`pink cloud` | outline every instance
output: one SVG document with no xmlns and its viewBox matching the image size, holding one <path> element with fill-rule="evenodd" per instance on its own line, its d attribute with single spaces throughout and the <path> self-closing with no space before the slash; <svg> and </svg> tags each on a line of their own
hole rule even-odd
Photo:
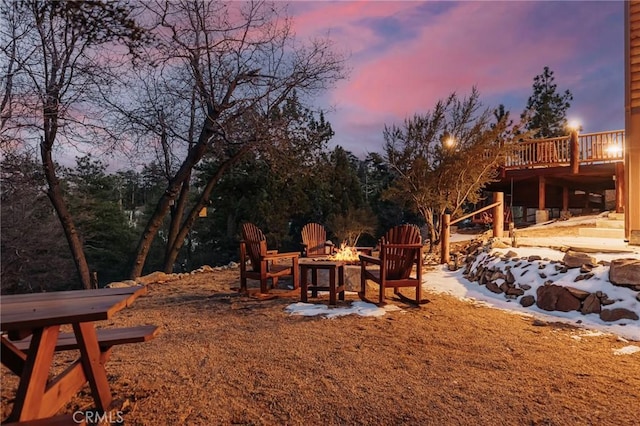
<svg viewBox="0 0 640 426">
<path fill-rule="evenodd" d="M 513 15 L 515 8 L 510 4 L 508 17 L 504 6 L 496 4 L 489 10 L 480 3 L 465 3 L 453 10 L 434 24 L 421 29 L 419 37 L 384 55 L 357 65 L 350 80 L 334 93 L 336 104 L 355 103 L 375 113 L 394 113 L 402 115 L 431 108 L 437 99 L 444 97 L 453 91 L 468 93 L 473 85 L 478 85 L 481 93 L 506 91 L 521 87 L 523 82 L 529 86 L 533 76 L 541 71 L 540 59 L 533 52 L 544 50 L 546 62 L 553 62 L 562 57 L 565 51 L 570 48 L 570 42 L 565 40 L 538 38 L 529 40 L 512 36 L 519 33 L 514 27 L 519 19 Z M 526 16 L 527 6 L 523 3 L 517 12 Z M 554 50 L 545 48 L 552 43 Z"/>
<path fill-rule="evenodd" d="M 328 94 L 328 103 L 335 106 L 335 112 L 327 117 L 334 123 L 336 138 L 359 143 L 365 133 L 377 129 L 379 140 L 385 124 L 400 123 L 405 117 L 431 109 L 436 101 L 455 91 L 466 96 L 474 85 L 478 87 L 482 99 L 491 98 L 496 104 L 484 104 L 490 108 L 511 99 L 514 117 L 520 114 L 530 93 L 533 79 L 547 65 L 554 70 L 559 89 L 586 90 L 584 86 L 591 83 L 585 81 L 587 72 L 594 74 L 608 65 L 618 67 L 616 63 L 602 64 L 612 58 L 601 58 L 611 40 L 602 40 L 597 31 L 602 27 L 601 5 L 585 3 L 495 2 L 458 2 L 442 3 L 440 10 L 425 10 L 425 2 L 313 2 L 296 4 L 295 25 L 297 33 L 306 37 L 329 34 L 339 47 L 353 54 L 348 64 L 352 70 L 350 78 Z M 399 37 L 381 23 L 380 18 L 390 18 L 403 34 Z M 594 107 L 582 108 L 593 113 Z"/>
</svg>

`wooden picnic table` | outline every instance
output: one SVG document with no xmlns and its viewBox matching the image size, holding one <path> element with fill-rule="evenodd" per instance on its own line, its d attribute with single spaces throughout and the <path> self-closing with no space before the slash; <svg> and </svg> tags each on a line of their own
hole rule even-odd
<svg viewBox="0 0 640 426">
<path fill-rule="evenodd" d="M 113 345 L 147 340 L 154 337 L 157 327 L 152 326 L 112 329 L 100 329 L 102 335 L 96 331 L 95 321 L 109 320 L 118 311 L 132 304 L 137 297 L 146 293 L 146 286 L 137 286 L 122 288 L 111 288 L 1 296 L 0 301 L 1 349 L 1 362 L 20 378 L 12 413 L 7 420 L 16 422 L 51 417 L 63 406 L 88 382 L 98 411 L 108 411 L 112 399 L 105 367 Z M 79 357 L 57 376 L 49 379 L 55 351 L 68 349 L 79 349 Z M 59 329 L 64 325 L 71 325 L 73 332 L 65 336 Z"/>
</svg>

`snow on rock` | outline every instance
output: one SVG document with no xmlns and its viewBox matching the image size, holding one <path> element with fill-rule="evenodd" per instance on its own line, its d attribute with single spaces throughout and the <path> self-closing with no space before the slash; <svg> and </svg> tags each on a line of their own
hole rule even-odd
<svg viewBox="0 0 640 426">
<path fill-rule="evenodd" d="M 640 260 L 634 259 L 623 262 L 616 260 L 598 262 L 594 255 L 572 251 L 564 253 L 555 250 L 542 248 L 536 249 L 536 254 L 518 255 L 518 249 L 514 248 L 505 253 L 495 248 L 491 240 L 483 244 L 472 244 L 467 251 L 463 262 L 457 261 L 455 266 L 463 265 L 463 277 L 506 299 L 517 301 L 523 306 L 534 306 L 544 311 L 579 312 L 583 315 L 598 315 L 601 321 L 623 323 L 640 321 L 640 287 L 634 283 L 621 287 L 614 285 L 609 280 L 611 265 L 624 265 L 630 269 L 640 265 Z M 636 276 L 635 269 L 630 273 L 625 272 L 623 277 Z"/>
</svg>

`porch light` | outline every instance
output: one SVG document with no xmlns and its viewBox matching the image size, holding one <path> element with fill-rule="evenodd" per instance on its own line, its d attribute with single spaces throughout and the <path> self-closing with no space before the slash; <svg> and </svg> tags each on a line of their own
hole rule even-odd
<svg viewBox="0 0 640 426">
<path fill-rule="evenodd" d="M 451 148 L 455 146 L 456 143 L 455 138 L 451 137 L 447 137 L 444 141 L 444 143 L 447 148 Z"/>
<path fill-rule="evenodd" d="M 581 125 L 579 121 L 577 120 L 572 120 L 568 122 L 568 129 L 571 131 L 577 131 L 581 130 Z"/>
<path fill-rule="evenodd" d="M 616 156 L 621 155 L 623 151 L 622 146 L 618 145 L 609 145 L 606 150 L 607 150 L 607 153 L 612 156 Z"/>
</svg>

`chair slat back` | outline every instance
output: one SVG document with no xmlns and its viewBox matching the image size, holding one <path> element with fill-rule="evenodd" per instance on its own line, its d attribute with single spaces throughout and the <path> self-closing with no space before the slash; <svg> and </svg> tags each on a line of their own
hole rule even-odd
<svg viewBox="0 0 640 426">
<path fill-rule="evenodd" d="M 267 248 L 266 238 L 262 231 L 253 223 L 246 222 L 242 224 L 242 236 L 246 245 L 247 253 L 251 262 L 252 270 L 256 272 L 260 272 L 261 256 L 266 254 Z"/>
<path fill-rule="evenodd" d="M 306 256 L 325 255 L 325 244 L 327 237 L 325 228 L 321 225 L 317 223 L 307 223 L 301 231 L 302 241 L 306 246 Z"/>
<path fill-rule="evenodd" d="M 397 226 L 390 229 L 381 239 L 381 255 L 384 251 L 384 259 L 387 273 L 386 278 L 392 280 L 396 280 L 405 279 L 409 277 L 417 256 L 420 254 L 420 248 L 416 247 L 412 248 L 402 247 L 390 247 L 387 245 L 404 244 L 416 244 L 421 245 L 421 235 L 418 226 L 406 224 Z"/>
</svg>

